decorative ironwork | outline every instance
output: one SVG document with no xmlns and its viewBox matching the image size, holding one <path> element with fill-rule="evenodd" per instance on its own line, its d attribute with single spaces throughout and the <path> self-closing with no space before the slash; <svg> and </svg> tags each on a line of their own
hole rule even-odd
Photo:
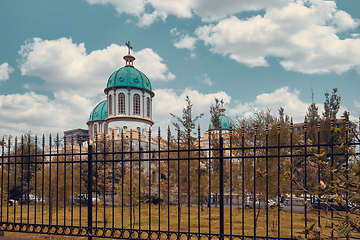
<svg viewBox="0 0 360 240">
<path fill-rule="evenodd" d="M 305 188 L 320 182 L 323 174 L 308 161 L 324 151 L 332 168 L 341 162 L 346 170 L 350 169 L 351 157 L 341 152 L 334 138 L 326 142 L 321 138 L 319 121 L 311 129 L 311 122 L 305 119 L 304 132 L 295 132 L 292 119 L 288 129 L 279 121 L 271 126 L 267 123 L 255 123 L 253 132 L 249 132 L 243 123 L 240 129 L 221 130 L 217 132 L 209 132 L 207 139 L 201 138 L 200 125 L 197 130 L 197 137 L 193 137 L 190 128 L 182 131 L 178 127 L 173 137 L 169 126 L 165 134 L 168 139 L 162 139 L 159 127 L 157 136 L 152 137 L 150 127 L 146 137 L 133 131 L 116 134 L 112 131 L 111 136 L 96 134 L 94 143 L 85 147 L 65 138 L 62 145 L 59 136 L 49 139 L 27 136 L 20 139 L 3 139 L 0 148 L 0 231 L 21 232 L 41 234 L 109 238 L 158 239 L 247 239 L 294 239 L 295 216 L 304 227 L 308 226 L 309 206 L 301 206 L 306 202 L 311 203 L 313 197 L 293 183 L 303 182 Z M 346 143 L 359 154 L 360 143 L 351 140 L 349 123 L 344 124 Z M 331 119 L 330 132 L 333 136 L 335 122 Z M 310 131 L 316 132 L 315 139 L 310 139 Z M 323 220 L 319 217 L 315 219 L 320 224 Z M 331 181 L 337 176 L 331 175 Z M 285 179 L 286 172 L 290 178 Z"/>
</svg>

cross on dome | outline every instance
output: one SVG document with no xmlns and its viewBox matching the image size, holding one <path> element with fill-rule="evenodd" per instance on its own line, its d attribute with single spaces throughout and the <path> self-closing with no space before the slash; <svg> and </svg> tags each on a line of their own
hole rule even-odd
<svg viewBox="0 0 360 240">
<path fill-rule="evenodd" d="M 125 44 L 128 48 L 128 54 L 123 57 L 124 61 L 125 59 L 126 65 L 124 66 L 132 66 L 133 68 L 133 62 L 135 61 L 135 57 L 130 54 L 130 50 L 134 48 L 130 45 L 130 41 L 126 41 L 128 42 L 125 42 Z"/>
<path fill-rule="evenodd" d="M 130 56 L 130 50 L 134 48 L 130 45 L 130 41 L 128 41 L 124 44 L 128 47 L 128 53 Z"/>
</svg>

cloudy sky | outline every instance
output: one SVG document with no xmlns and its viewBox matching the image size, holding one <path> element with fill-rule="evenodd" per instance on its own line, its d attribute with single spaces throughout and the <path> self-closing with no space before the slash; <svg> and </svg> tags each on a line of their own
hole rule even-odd
<svg viewBox="0 0 360 240">
<path fill-rule="evenodd" d="M 341 98 L 341 111 L 350 111 L 354 122 L 360 114 L 360 0 L 221 0 L 42 0 L 1 0 L 0 5 L 0 137 L 5 134 L 17 136 L 30 131 L 34 134 L 60 133 L 75 128 L 85 128 L 90 112 L 96 104 L 105 98 L 104 89 L 111 73 L 124 65 L 123 55 L 127 53 L 125 42 L 130 40 L 136 60 L 134 65 L 150 78 L 155 95 L 153 117 L 156 125 L 163 128 L 172 122 L 169 112 L 180 115 L 187 94 L 193 102 L 195 114 L 204 113 L 204 118 L 199 122 L 204 130 L 210 121 L 209 108 L 215 97 L 224 100 L 227 115 L 234 119 L 249 116 L 255 111 L 270 109 L 275 115 L 280 106 L 298 122 L 303 120 L 308 106 L 313 99 L 321 111 L 325 93 L 336 87 Z"/>
</svg>

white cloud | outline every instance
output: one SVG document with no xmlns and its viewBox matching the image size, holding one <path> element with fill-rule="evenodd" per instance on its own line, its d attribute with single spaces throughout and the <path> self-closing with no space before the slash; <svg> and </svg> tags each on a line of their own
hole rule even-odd
<svg viewBox="0 0 360 240">
<path fill-rule="evenodd" d="M 355 100 L 354 102 L 354 106 L 358 109 L 360 110 L 360 102 Z"/>
<path fill-rule="evenodd" d="M 170 81 L 175 79 L 176 77 L 174 74 L 169 71 L 165 63 L 163 63 L 163 59 L 151 49 L 150 48 L 146 48 L 144 49 L 134 53 L 134 55 L 137 59 L 135 63 L 136 67 L 147 75 L 151 81 L 155 80 L 156 81 Z"/>
<path fill-rule="evenodd" d="M 185 35 L 184 35 L 178 40 L 174 42 L 174 46 L 179 49 L 187 49 L 191 51 L 193 51 L 195 48 L 195 44 L 197 39 L 194 37 L 192 37 L 187 34 Z"/>
<path fill-rule="evenodd" d="M 191 7 L 194 1 L 192 0 L 181 0 L 183 1 L 175 0 L 149 0 L 148 3 L 157 11 L 165 13 L 168 15 L 174 15 L 180 18 L 188 18 L 192 17 L 192 11 Z"/>
<path fill-rule="evenodd" d="M 199 16 L 200 16 L 203 21 L 218 21 L 234 14 L 246 11 L 257 11 L 271 8 L 280 7 L 288 4 L 289 0 L 271 0 L 273 1 L 265 0 L 241 0 L 243 1 L 235 0 L 221 0 L 223 1 L 215 0 L 193 0 L 193 11 Z"/>
<path fill-rule="evenodd" d="M 297 1 L 281 8 L 269 8 L 264 16 L 257 15 L 249 19 L 243 20 L 233 16 L 223 20 L 216 24 L 211 24 L 198 27 L 194 34 L 207 45 L 209 45 L 212 52 L 227 56 L 236 61 L 251 67 L 260 66 L 268 66 L 267 57 L 275 57 L 280 58 L 280 64 L 287 70 L 292 71 L 296 71 L 309 74 L 335 72 L 339 74 L 359 66 L 360 58 L 360 49 L 355 46 L 360 45 L 360 39 L 353 39 L 353 38 L 341 40 L 336 34 L 341 31 L 355 28 L 359 25 L 358 21 L 351 18 L 351 16 L 342 11 L 337 11 L 335 3 L 331 1 L 313 0 L 308 7 L 303 1 Z"/>
<path fill-rule="evenodd" d="M 99 4 L 110 5 L 114 7 L 115 9 L 119 14 L 126 13 L 133 15 L 138 16 L 145 11 L 145 8 L 146 0 L 130 0 L 132 1 L 126 0 L 86 0 L 90 5 Z"/>
<path fill-rule="evenodd" d="M 0 65 L 0 81 L 4 81 L 9 79 L 9 74 L 13 72 L 15 70 L 6 62 Z"/>
<path fill-rule="evenodd" d="M 0 110 L 2 114 L 0 121 L 0 136 L 7 134 L 18 136 L 22 135 L 31 130 L 32 134 L 56 133 L 63 134 L 63 131 L 79 127 L 86 128 L 86 122 L 92 108 L 93 104 L 89 99 L 79 95 L 74 95 L 63 92 L 56 93 L 53 101 L 46 96 L 32 92 L 23 94 L 18 94 L 0 95 Z"/>
<path fill-rule="evenodd" d="M 144 13 L 139 19 L 138 26 L 143 27 L 147 27 L 151 25 L 155 22 L 160 20 L 165 21 L 167 17 L 167 14 L 160 12 L 155 11 L 151 13 Z"/>
<path fill-rule="evenodd" d="M 195 78 L 198 79 L 200 82 L 209 86 L 212 86 L 213 84 L 213 83 L 210 78 L 205 72 L 203 75 L 204 76 L 198 77 Z"/>
<path fill-rule="evenodd" d="M 199 16 L 201 20 L 207 22 L 211 21 L 215 23 L 198 27 L 195 33 L 197 39 L 201 40 L 210 47 L 211 52 L 227 56 L 236 61 L 251 67 L 262 66 L 268 66 L 267 56 L 279 58 L 281 64 L 287 71 L 295 71 L 310 74 L 322 74 L 332 72 L 341 74 L 351 69 L 356 69 L 360 74 L 360 48 L 356 47 L 360 44 L 360 38 L 340 39 L 337 34 L 341 32 L 352 30 L 359 26 L 359 19 L 353 19 L 348 13 L 337 9 L 336 1 L 316 0 L 225 0 L 221 1 L 215 0 L 136 0 L 136 3 L 123 0 L 86 0 L 91 4 L 108 4 L 113 6 L 119 14 L 126 13 L 139 17 L 139 26 L 148 26 L 159 20 L 165 21 L 170 14 L 180 18 L 191 18 L 195 15 Z M 196 39 L 192 36 L 186 34 L 174 43 L 174 47 L 194 50 Z M 247 19 L 238 19 L 235 14 L 247 11 L 258 11 L 261 10 L 265 11 L 264 16 L 260 15 Z M 195 58 L 195 54 L 191 52 L 190 56 Z M 356 32 L 351 36 L 356 36 Z"/>
<path fill-rule="evenodd" d="M 300 92 L 296 90 L 291 91 L 288 87 L 283 87 L 278 89 L 271 93 L 264 93 L 257 96 L 253 102 L 247 102 L 238 104 L 235 108 L 229 110 L 229 114 L 233 116 L 246 117 L 252 116 L 254 110 L 258 111 L 270 109 L 273 115 L 278 115 L 278 108 L 283 107 L 286 114 L 294 118 L 294 121 L 299 122 L 303 121 L 306 114 L 309 103 L 302 102 L 299 98 Z"/>
<path fill-rule="evenodd" d="M 22 75 L 37 76 L 46 81 L 44 87 L 55 92 L 60 91 L 64 91 L 89 97 L 95 96 L 103 91 L 100 90 L 105 88 L 107 80 L 111 73 L 125 64 L 121 57 L 127 53 L 127 47 L 113 44 L 104 49 L 96 50 L 88 54 L 85 47 L 84 43 L 77 44 L 72 42 L 72 38 L 62 38 L 55 40 L 43 40 L 39 38 L 34 38 L 32 42 L 27 42 L 21 48 L 19 52 L 22 58 L 20 62 L 20 67 Z M 164 63 L 162 58 L 151 49 L 147 48 L 134 53 L 134 57 L 139 56 L 138 61 L 135 61 L 135 65 L 141 71 L 146 72 L 151 81 L 167 81 L 175 79 L 175 76 L 169 71 Z M 26 85 L 28 88 L 32 85 Z"/>
<path fill-rule="evenodd" d="M 359 20 L 355 20 L 347 13 L 343 11 L 339 10 L 334 14 L 334 16 L 332 20 L 332 25 L 336 27 L 337 31 L 341 32 L 342 31 L 347 31 L 347 30 L 356 28 L 359 24 Z"/>
<path fill-rule="evenodd" d="M 198 15 L 203 21 L 217 21 L 237 13 L 245 11 L 256 11 L 264 9 L 283 6 L 289 2 L 288 0 L 241 0 L 243 1 L 235 0 L 224 0 L 222 1 L 214 0 L 137 0 L 133 1 L 121 0 L 87 0 L 88 3 L 93 4 L 112 5 L 119 14 L 125 13 L 139 17 L 139 25 L 144 26 L 148 26 L 160 18 L 164 21 L 168 15 L 173 15 L 179 18 L 190 18 L 194 16 L 194 14 Z M 146 6 L 153 11 L 147 11 Z"/>
</svg>

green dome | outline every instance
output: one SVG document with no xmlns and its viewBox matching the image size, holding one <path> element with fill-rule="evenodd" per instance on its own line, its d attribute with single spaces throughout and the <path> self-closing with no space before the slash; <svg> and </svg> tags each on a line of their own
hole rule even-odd
<svg viewBox="0 0 360 240">
<path fill-rule="evenodd" d="M 235 129 L 235 125 L 232 119 L 224 115 L 220 115 L 219 117 L 221 124 L 221 129 L 224 130 L 230 130 L 230 122 L 231 124 L 231 129 Z M 210 130 L 216 130 L 212 123 L 210 123 Z"/>
<path fill-rule="evenodd" d="M 134 87 L 147 90 L 152 91 L 151 84 L 149 80 L 146 75 L 137 69 L 132 66 L 125 66 L 116 71 L 109 77 L 105 91 L 109 88 L 116 87 Z"/>
<path fill-rule="evenodd" d="M 107 100 L 103 100 L 105 101 L 100 102 L 92 111 L 89 118 L 89 122 L 92 121 L 105 121 L 105 120 L 107 117 Z"/>
</svg>

